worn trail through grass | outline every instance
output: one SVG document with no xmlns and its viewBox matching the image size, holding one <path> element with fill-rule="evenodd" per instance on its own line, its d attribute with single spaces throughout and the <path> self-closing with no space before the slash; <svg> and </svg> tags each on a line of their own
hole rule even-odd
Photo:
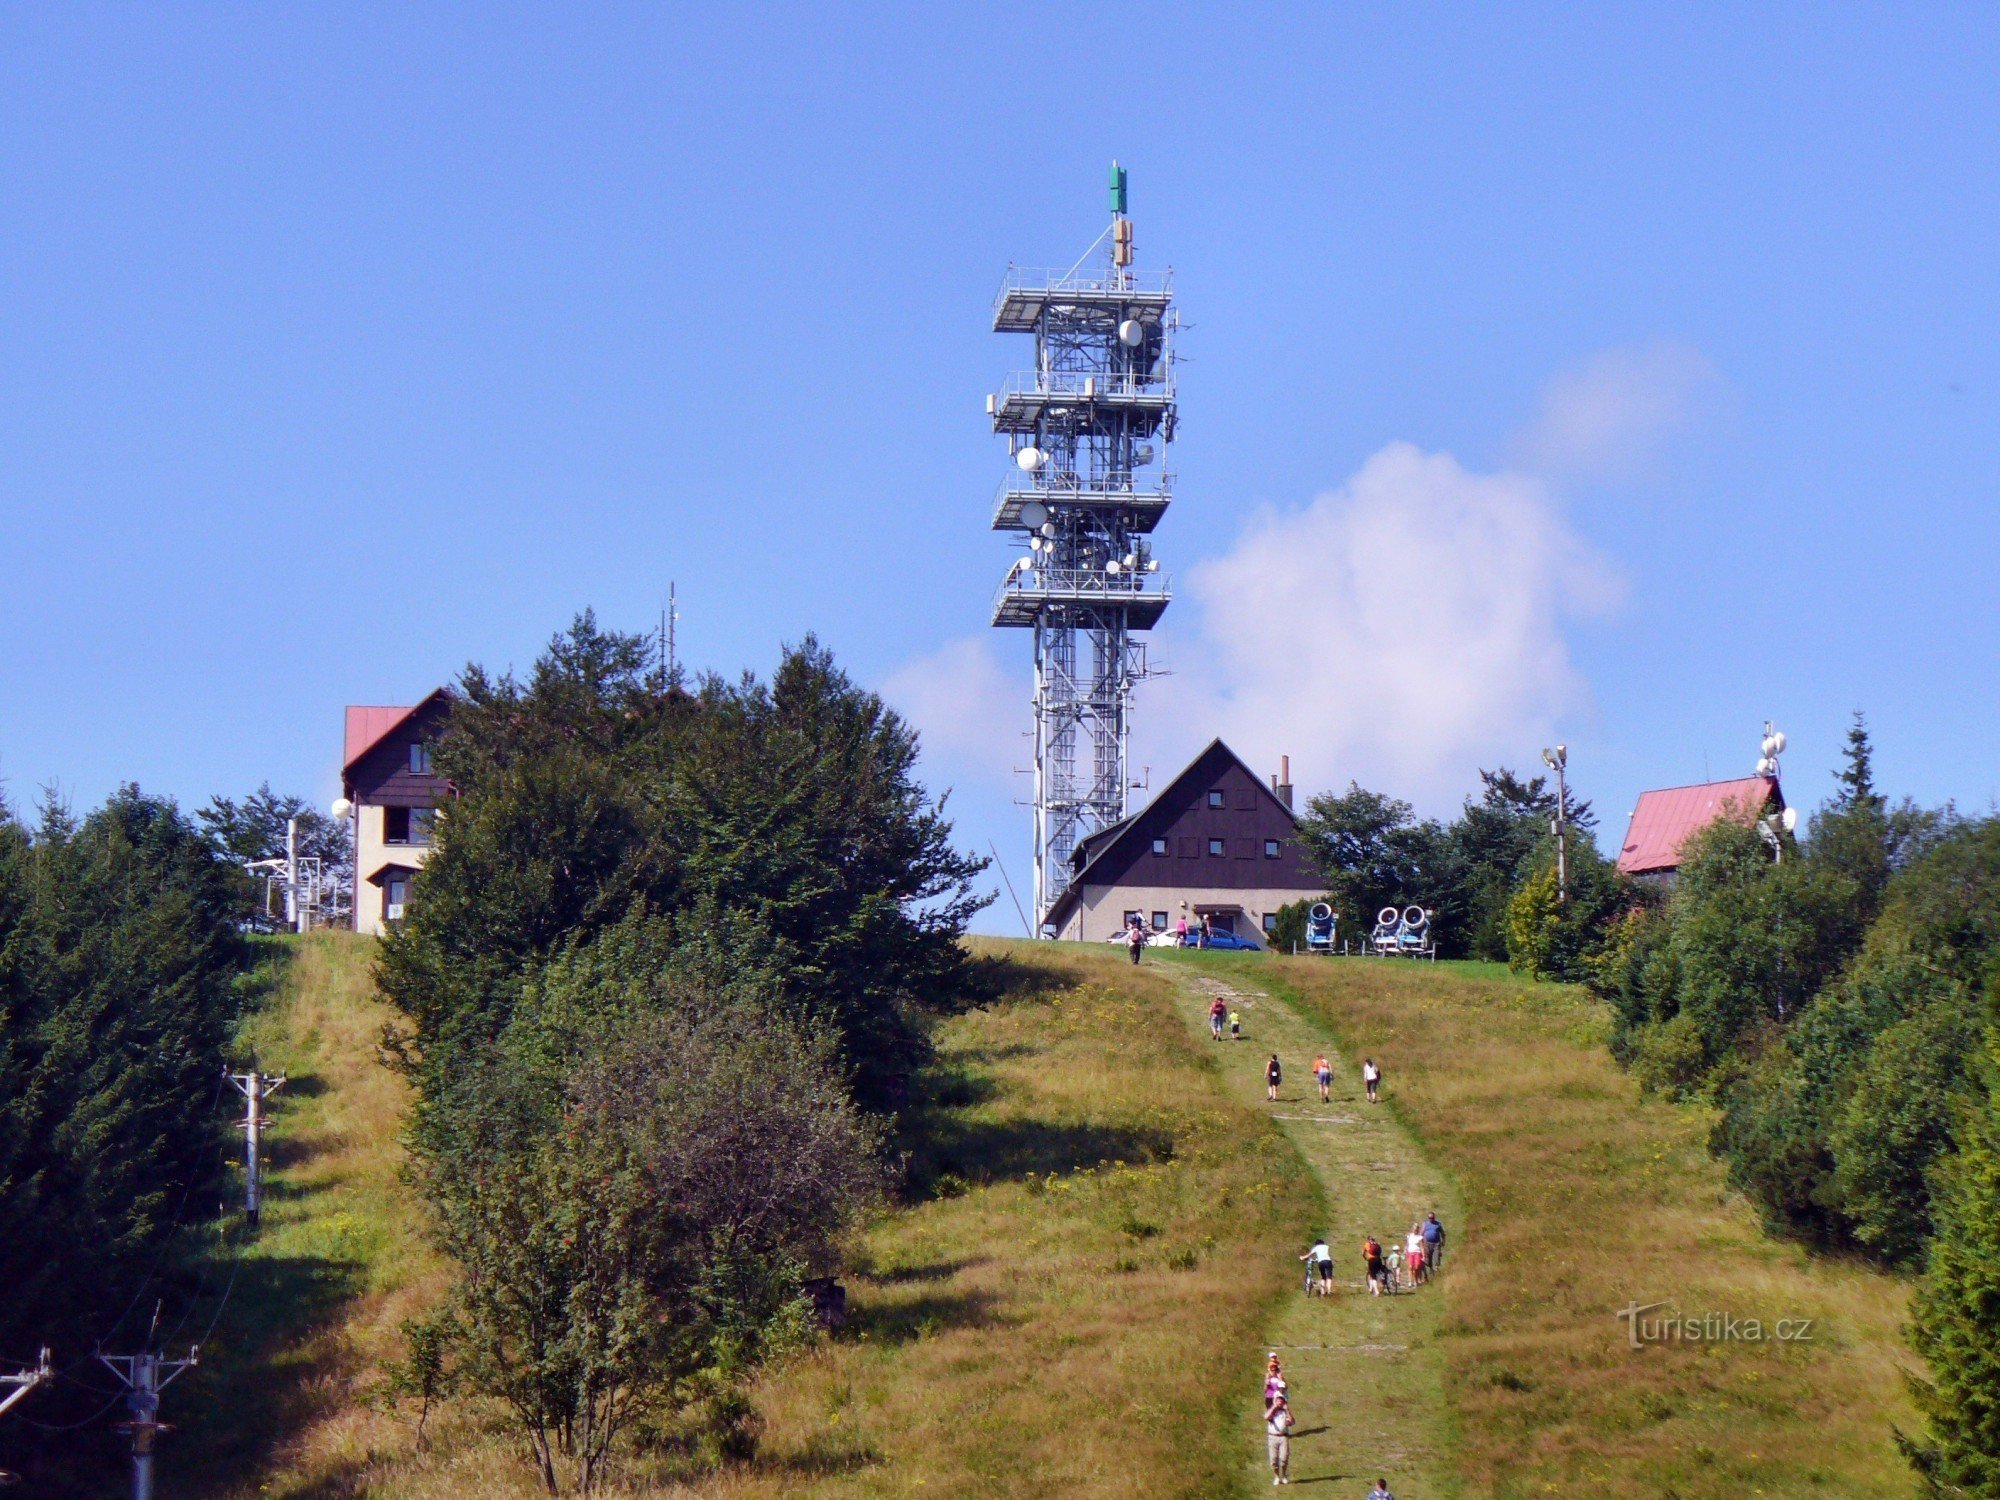
<svg viewBox="0 0 2000 1500">
<path fill-rule="evenodd" d="M 1308 1298 L 1301 1291 L 1283 1302 L 1265 1330 L 1265 1350 L 1277 1350 L 1283 1361 L 1298 1425 L 1293 1444 L 1293 1483 L 1332 1482 L 1360 1491 L 1380 1475 L 1406 1500 L 1455 1494 L 1449 1471 L 1452 1434 L 1437 1336 L 1443 1298 L 1438 1285 L 1395 1296 L 1370 1296 L 1364 1280 L 1360 1245 L 1371 1231 L 1387 1247 L 1432 1209 L 1451 1228 L 1462 1222 L 1451 1188 L 1386 1104 L 1367 1104 L 1356 1058 L 1342 1056 L 1322 1026 L 1237 973 L 1219 977 L 1178 956 L 1170 960 L 1182 987 L 1177 1006 L 1188 1026 L 1207 1039 L 1209 1004 L 1218 994 L 1243 1016 L 1243 1039 L 1209 1044 L 1230 1097 L 1266 1109 L 1323 1184 L 1329 1211 L 1324 1233 L 1336 1259 L 1336 1295 Z M 1240 1468 L 1247 1483 L 1270 1486 L 1262 1438 L 1261 1376 L 1244 1388 L 1236 1425 L 1248 1435 Z M 1331 1101 L 1322 1104 L 1310 1064 L 1323 1052 L 1334 1069 Z M 1265 1065 L 1275 1051 L 1285 1077 L 1276 1104 L 1265 1104 Z"/>
</svg>

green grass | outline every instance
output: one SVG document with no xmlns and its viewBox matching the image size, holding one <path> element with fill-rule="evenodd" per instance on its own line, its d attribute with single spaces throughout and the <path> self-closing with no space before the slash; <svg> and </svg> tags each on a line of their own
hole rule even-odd
<svg viewBox="0 0 2000 1500">
<path fill-rule="evenodd" d="M 1456 1416 L 1460 1478 L 1468 1495 L 1625 1497 L 1909 1495 L 1912 1478 L 1893 1450 L 1892 1427 L 1915 1421 L 1899 1373 L 1909 1360 L 1900 1340 L 1906 1284 L 1858 1264 L 1828 1260 L 1770 1238 L 1705 1149 L 1710 1113 L 1643 1097 L 1605 1052 L 1606 1013 L 1579 991 L 1424 964 L 1290 959 L 1215 964 L 1271 987 L 1342 1042 L 1350 1060 L 1365 1050 L 1386 1067 L 1389 1105 L 1460 1188 L 1464 1212 L 1443 1286 L 1444 1389 Z M 1665 1300 L 1682 1314 L 1814 1320 L 1810 1342 L 1691 1342 L 1631 1349 L 1618 1308 Z"/>
<path fill-rule="evenodd" d="M 635 1458 L 618 1493 L 735 1496 L 1015 1495 L 1217 1495 L 1235 1486 L 1258 1441 L 1243 1419 L 1243 1393 L 1257 1390 L 1267 1322 L 1292 1291 L 1292 1257 L 1322 1212 L 1315 1180 L 1256 1107 L 1229 1098 L 1175 1009 L 1178 992 L 1162 970 L 1131 971 L 1116 954 L 992 944 L 981 948 L 1012 965 L 1005 1001 L 945 1023 L 920 1107 L 905 1123 L 913 1193 L 872 1222 L 852 1248 L 850 1327 L 765 1377 L 754 1394 L 766 1428 L 758 1460 L 715 1473 L 673 1452 Z M 274 1126 L 275 1162 L 265 1228 L 248 1254 L 168 1461 L 180 1492 L 218 1497 L 529 1497 L 540 1491 L 496 1408 L 459 1400 L 431 1420 L 432 1443 L 419 1452 L 412 1413 L 384 1401 L 383 1364 L 400 1353 L 397 1325 L 447 1284 L 398 1173 L 402 1085 L 375 1057 L 385 1013 L 366 980 L 373 944 L 331 934 L 302 942 L 278 996 L 247 1034 L 267 1069 L 286 1068 L 295 1081 Z"/>
<path fill-rule="evenodd" d="M 1388 1298 L 1368 1295 L 1359 1251 L 1369 1232 L 1388 1244 L 1428 1210 L 1457 1223 L 1460 1207 L 1451 1183 L 1427 1161 L 1413 1136 L 1391 1110 L 1367 1104 L 1358 1076 L 1358 1058 L 1344 1058 L 1315 1019 L 1279 1002 L 1258 983 L 1266 964 L 1222 962 L 1224 954 L 1173 953 L 1167 959 L 1185 987 L 1181 1011 L 1189 1030 L 1206 1039 L 1208 1002 L 1219 993 L 1244 1018 L 1243 1040 L 1203 1043 L 1231 1094 L 1272 1119 L 1326 1187 L 1326 1211 L 1314 1225 L 1336 1255 L 1336 1296 L 1308 1299 L 1298 1290 L 1279 1302 L 1265 1328 L 1266 1343 L 1283 1357 L 1298 1428 L 1290 1470 L 1295 1484 L 1331 1481 L 1360 1490 L 1378 1476 L 1388 1477 L 1402 1500 L 1457 1494 L 1457 1439 L 1444 1389 L 1444 1360 L 1438 1332 L 1445 1303 L 1436 1288 Z M 1236 1430 L 1255 1434 L 1261 1417 L 1260 1385 L 1238 1391 Z M 1335 1071 L 1330 1101 L 1322 1104 L 1308 1067 L 1323 1052 Z M 1274 1051 L 1286 1068 L 1276 1104 L 1266 1103 L 1264 1066 Z M 1269 1486 L 1264 1453 L 1254 1443 L 1240 1470 L 1247 1482 Z M 1304 1269 L 1293 1260 L 1295 1287 Z"/>
<path fill-rule="evenodd" d="M 1605 1015 L 1578 993 L 1466 965 L 1153 953 L 1137 971 L 1106 946 L 980 943 L 982 953 L 1012 965 L 1008 998 L 942 1026 L 939 1059 L 905 1128 L 913 1192 L 870 1223 L 852 1246 L 849 1329 L 764 1377 L 754 1394 L 766 1428 L 757 1461 L 711 1472 L 672 1452 L 635 1457 L 621 1495 L 1225 1495 L 1263 1487 L 1256 1403 L 1265 1348 L 1287 1348 L 1303 1424 L 1293 1473 L 1359 1495 L 1379 1470 L 1404 1497 L 1907 1495 L 1889 1429 L 1913 1421 L 1900 1382 L 1903 1284 L 1769 1240 L 1705 1151 L 1706 1114 L 1642 1097 L 1604 1052 Z M 296 944 L 283 985 L 244 1033 L 263 1066 L 293 1076 L 272 1131 L 274 1170 L 262 1234 L 215 1264 L 236 1277 L 201 1370 L 171 1393 L 162 1492 L 217 1497 L 530 1497 L 539 1490 L 498 1410 L 471 1400 L 449 1404 L 420 1452 L 412 1413 L 385 1402 L 384 1365 L 401 1352 L 398 1326 L 449 1284 L 399 1175 L 403 1087 L 375 1052 L 386 1014 L 367 979 L 373 944 L 329 934 Z M 1452 1224 L 1454 1253 L 1439 1285 L 1414 1297 L 1304 1302 L 1293 1257 L 1324 1230 L 1350 1283 L 1361 1232 L 1386 1233 L 1432 1205 Z M 1616 1308 L 1664 1298 L 1683 1311 L 1815 1319 L 1811 1343 L 1628 1348 Z M 1250 1035 L 1234 1047 L 1205 1040 L 1203 982 L 1237 989 Z M 1319 1045 L 1335 1047 L 1340 1093 L 1324 1119 L 1305 1068 Z M 1387 1067 L 1388 1102 L 1368 1115 L 1353 1073 L 1364 1051 Z M 1261 1062 L 1275 1048 L 1290 1077 L 1278 1110 L 1262 1102 Z"/>
</svg>

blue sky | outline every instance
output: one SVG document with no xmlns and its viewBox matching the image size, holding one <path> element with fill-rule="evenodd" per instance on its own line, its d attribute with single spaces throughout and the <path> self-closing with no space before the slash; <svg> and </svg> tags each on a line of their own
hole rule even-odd
<svg viewBox="0 0 2000 1500">
<path fill-rule="evenodd" d="M 2000 13 L 1984 7 L 1309 8 L 1246 22 L 1239 8 L 212 7 L 13 9 L 0 18 L 0 623 L 0 776 L 18 804 L 52 781 L 83 804 L 128 778 L 192 801 L 261 782 L 332 796 L 343 702 L 410 700 L 469 661 L 524 664 L 577 607 L 641 629 L 678 579 L 686 657 L 733 673 L 814 629 L 858 675 L 912 706 L 973 844 L 996 842 L 1021 882 L 1026 831 L 1006 774 L 1025 715 L 1025 641 L 983 628 L 990 591 L 1012 555 L 985 523 L 1005 452 L 983 423 L 983 395 L 1026 356 L 985 322 L 1006 263 L 1068 263 L 1102 228 L 1105 163 L 1129 165 L 1141 265 L 1173 264 L 1185 315 L 1180 495 L 1157 544 L 1184 584 L 1158 652 L 1175 669 L 1140 700 L 1139 758 L 1160 780 L 1188 744 L 1225 731 L 1259 762 L 1288 751 L 1304 788 L 1366 780 L 1446 811 L 1479 764 L 1528 763 L 1556 735 L 1614 835 L 1639 788 L 1747 771 L 1765 717 L 1787 729 L 1793 799 L 1821 794 L 1849 710 L 1869 710 L 1886 788 L 1984 810 L 1997 795 L 1994 478 L 2000 451 Z"/>
</svg>

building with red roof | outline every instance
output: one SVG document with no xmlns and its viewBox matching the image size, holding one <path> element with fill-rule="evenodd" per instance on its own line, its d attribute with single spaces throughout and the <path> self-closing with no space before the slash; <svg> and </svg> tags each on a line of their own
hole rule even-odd
<svg viewBox="0 0 2000 1500">
<path fill-rule="evenodd" d="M 1699 831 L 1724 818 L 1750 827 L 1768 811 L 1784 809 L 1782 793 L 1776 775 L 1757 776 L 1642 792 L 1634 808 L 1617 860 L 1617 869 L 1630 876 L 1670 880 L 1677 871 L 1683 846 Z"/>
<path fill-rule="evenodd" d="M 355 854 L 351 907 L 356 932 L 378 934 L 406 913 L 412 879 L 429 855 L 435 810 L 452 794 L 450 784 L 431 769 L 431 750 L 451 710 L 449 694 L 438 688 L 414 706 L 349 705 L 345 712 L 342 782 L 344 796 L 349 803 Z"/>
</svg>

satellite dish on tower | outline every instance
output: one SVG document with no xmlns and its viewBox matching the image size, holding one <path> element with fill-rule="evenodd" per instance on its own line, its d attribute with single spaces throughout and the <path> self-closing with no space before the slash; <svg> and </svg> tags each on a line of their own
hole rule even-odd
<svg viewBox="0 0 2000 1500">
<path fill-rule="evenodd" d="M 1030 500 L 1023 503 L 1019 513 L 1022 524 L 1030 530 L 1038 530 L 1049 518 L 1048 508 L 1042 501 Z"/>
<path fill-rule="evenodd" d="M 1132 451 L 1132 462 L 1134 467 L 1143 467 L 1152 463 L 1156 455 L 1156 450 L 1152 444 L 1142 442 L 1134 445 Z"/>
<path fill-rule="evenodd" d="M 1032 472 L 1038 469 L 1044 461 L 1044 456 L 1040 450 L 1031 444 L 1019 450 L 1016 455 L 1016 462 L 1022 470 Z"/>
<path fill-rule="evenodd" d="M 1119 341 L 1129 348 L 1137 348 L 1145 341 L 1145 327 L 1136 319 L 1126 319 L 1120 323 L 1118 330 Z"/>
</svg>

